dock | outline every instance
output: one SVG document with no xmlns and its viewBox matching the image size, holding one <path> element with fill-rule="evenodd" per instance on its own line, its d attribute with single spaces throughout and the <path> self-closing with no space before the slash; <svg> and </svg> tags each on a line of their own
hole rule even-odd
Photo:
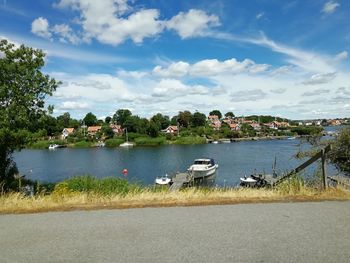
<svg viewBox="0 0 350 263">
<path fill-rule="evenodd" d="M 169 191 L 175 191 L 180 189 L 184 186 L 189 185 L 193 182 L 193 176 L 191 176 L 191 174 L 187 172 L 183 173 L 177 173 L 172 179 L 172 184 L 169 188 Z"/>
</svg>

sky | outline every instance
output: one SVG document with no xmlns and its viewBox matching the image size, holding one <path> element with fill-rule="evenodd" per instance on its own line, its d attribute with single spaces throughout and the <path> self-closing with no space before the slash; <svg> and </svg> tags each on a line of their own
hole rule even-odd
<svg viewBox="0 0 350 263">
<path fill-rule="evenodd" d="M 47 103 L 53 105 L 55 117 L 69 111 L 73 118 L 83 118 L 87 112 L 92 112 L 99 118 L 113 115 L 118 109 L 125 108 L 142 117 L 150 117 L 159 112 L 172 117 L 182 110 L 198 111 L 207 114 L 212 110 L 217 109 L 224 113 L 231 111 L 236 115 L 272 115 L 292 119 L 310 119 L 344 117 L 350 117 L 350 1 L 346 0 L 202 0 L 43 0 L 0 0 L 0 39 L 41 49 L 47 54 L 44 72 L 62 82 L 52 97 L 48 98 Z"/>
</svg>

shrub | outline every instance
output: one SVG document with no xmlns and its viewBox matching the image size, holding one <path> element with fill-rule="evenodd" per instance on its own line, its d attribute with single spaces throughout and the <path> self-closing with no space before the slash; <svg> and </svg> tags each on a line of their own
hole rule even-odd
<svg viewBox="0 0 350 263">
<path fill-rule="evenodd" d="M 176 139 L 175 144 L 202 144 L 206 143 L 206 138 L 202 137 L 188 136 L 186 137 L 181 137 L 177 138 L 177 141 Z"/>
<path fill-rule="evenodd" d="M 92 143 L 87 141 L 80 141 L 76 142 L 74 146 L 80 148 L 86 148 L 91 147 Z"/>
</svg>

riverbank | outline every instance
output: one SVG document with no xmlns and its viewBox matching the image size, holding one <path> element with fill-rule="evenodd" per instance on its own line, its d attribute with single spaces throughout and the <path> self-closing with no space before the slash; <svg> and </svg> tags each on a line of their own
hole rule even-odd
<svg viewBox="0 0 350 263">
<path fill-rule="evenodd" d="M 7 194 L 0 197 L 0 214 L 23 213 L 34 213 L 56 211 L 86 210 L 109 209 L 121 209 L 151 207 L 195 206 L 233 204 L 254 203 L 289 202 L 322 201 L 343 200 L 350 201 L 350 192 L 340 188 L 331 188 L 325 191 L 319 191 L 315 189 L 306 187 L 295 191 L 282 191 L 278 189 L 259 189 L 237 188 L 225 188 L 203 189 L 191 188 L 173 192 L 169 192 L 165 190 L 159 191 L 155 191 L 151 189 L 145 189 L 141 191 L 130 192 L 124 195 L 118 194 L 104 195 L 96 193 L 90 192 L 83 193 L 79 192 L 54 192 L 48 195 L 37 195 L 33 197 L 26 197 L 22 194 L 16 193 Z"/>
</svg>

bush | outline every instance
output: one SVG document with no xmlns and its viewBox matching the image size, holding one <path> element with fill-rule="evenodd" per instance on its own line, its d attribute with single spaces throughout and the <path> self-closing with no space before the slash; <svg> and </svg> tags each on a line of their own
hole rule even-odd
<svg viewBox="0 0 350 263">
<path fill-rule="evenodd" d="M 322 127 L 310 126 L 305 126 L 307 127 L 301 126 L 297 127 L 290 128 L 292 133 L 297 133 L 299 135 L 316 135 L 321 133 L 323 129 Z"/>
<path fill-rule="evenodd" d="M 65 142 L 58 140 L 50 141 L 44 140 L 46 141 L 38 141 L 34 143 L 29 145 L 29 148 L 36 149 L 48 149 L 48 148 L 50 144 L 54 144 L 63 145 L 64 143 Z"/>
<path fill-rule="evenodd" d="M 125 141 L 122 139 L 107 139 L 105 142 L 105 146 L 108 147 L 117 147 Z"/>
<path fill-rule="evenodd" d="M 62 182 L 56 185 L 55 191 L 61 190 L 61 188 L 64 188 L 64 191 L 71 192 L 81 192 L 90 193 L 88 192 L 95 193 L 105 195 L 116 194 L 123 195 L 123 196 L 132 191 L 134 192 L 140 190 L 140 189 L 137 185 L 129 184 L 127 180 L 119 178 L 109 177 L 99 179 L 89 175 L 79 176 L 73 177 Z"/>
<path fill-rule="evenodd" d="M 166 138 L 164 137 L 158 137 L 154 138 L 146 137 L 140 137 L 135 139 L 136 144 L 142 146 L 157 146 L 165 144 L 166 140 Z"/>
</svg>

